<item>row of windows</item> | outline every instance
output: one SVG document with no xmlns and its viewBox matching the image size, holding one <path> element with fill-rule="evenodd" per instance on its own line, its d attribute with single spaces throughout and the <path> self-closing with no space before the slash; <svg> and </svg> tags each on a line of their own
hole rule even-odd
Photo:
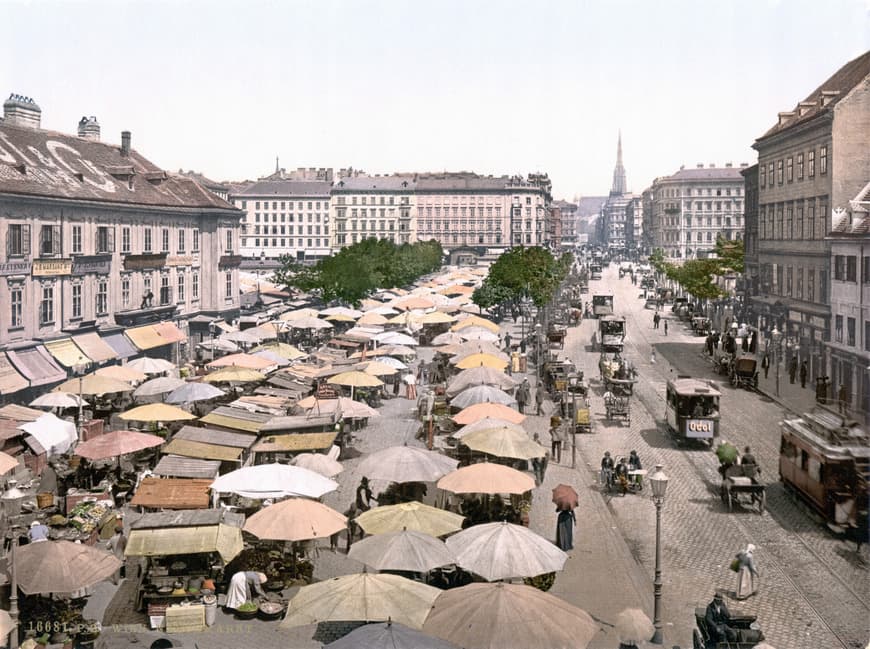
<svg viewBox="0 0 870 649">
<path fill-rule="evenodd" d="M 724 188 L 697 188 L 694 190 L 690 187 L 685 189 L 682 195 L 680 188 L 673 188 L 663 189 L 658 192 L 656 198 L 659 199 L 667 197 L 694 196 L 732 196 L 732 190 L 734 196 L 742 196 L 742 188 L 738 187 L 732 188 L 728 187 Z"/>
<path fill-rule="evenodd" d="M 350 204 L 355 205 L 359 204 L 364 205 L 395 205 L 395 196 L 364 196 L 354 196 L 350 197 Z M 335 202 L 339 205 L 346 205 L 347 196 L 337 196 Z M 410 199 L 406 196 L 401 196 L 398 205 L 410 205 Z"/>
<path fill-rule="evenodd" d="M 294 239 L 281 238 L 277 239 L 260 238 L 252 239 L 248 238 L 246 245 L 250 246 L 253 240 L 253 247 L 260 247 L 262 241 L 262 247 L 294 247 Z M 302 242 L 307 241 L 307 248 L 318 247 L 329 247 L 329 239 L 314 239 L 296 239 L 296 247 L 300 249 L 304 247 Z"/>
<path fill-rule="evenodd" d="M 784 266 L 780 264 L 762 264 L 760 268 L 760 276 L 762 291 L 768 293 L 816 303 L 827 304 L 828 299 L 827 290 L 827 272 L 821 269 L 817 272 L 815 268 Z M 818 285 L 815 283 L 818 277 Z"/>
<path fill-rule="evenodd" d="M 315 222 L 320 223 L 323 218 L 323 222 L 328 222 L 328 215 L 317 213 L 318 214 L 307 213 L 307 222 L 310 223 Z M 280 222 L 285 223 L 287 222 L 294 223 L 294 214 L 281 213 L 280 216 Z M 279 218 L 279 214 L 276 213 L 271 215 L 271 220 L 273 223 L 277 223 Z M 262 222 L 269 222 L 269 214 L 262 214 Z M 261 222 L 261 213 L 255 213 L 255 222 Z M 299 218 L 300 223 L 305 221 L 305 215 L 300 213 Z"/>
<path fill-rule="evenodd" d="M 858 283 L 858 265 L 859 257 L 854 255 L 835 255 L 832 260 L 833 266 L 833 276 L 834 280 L 854 283 Z M 870 256 L 864 256 L 863 260 L 861 278 L 861 283 L 866 285 L 870 283 Z"/>
<path fill-rule="evenodd" d="M 769 162 L 767 165 L 759 164 L 759 188 L 771 187 L 804 180 L 805 176 L 809 179 L 814 178 L 816 174 L 816 150 L 811 150 L 806 153 L 806 167 L 805 163 L 805 153 L 801 152 L 787 158 Z M 824 145 L 819 148 L 818 163 L 818 175 L 826 175 L 828 166 L 828 146 Z"/>
<path fill-rule="evenodd" d="M 728 216 L 724 217 L 720 216 L 714 217 L 708 215 L 705 219 L 699 216 L 695 220 L 689 215 L 685 215 L 683 221 L 684 227 L 715 227 L 732 227 L 732 217 Z M 679 217 L 669 217 L 664 220 L 663 227 L 680 228 L 680 221 Z M 742 223 L 742 216 L 734 216 L 733 222 L 736 227 L 741 227 Z"/>
<path fill-rule="evenodd" d="M 271 201 L 271 211 L 279 210 L 293 209 L 294 201 Z M 314 209 L 321 210 L 321 204 L 324 209 L 328 209 L 329 204 L 328 201 L 307 201 L 307 207 L 308 211 Z M 270 210 L 270 201 L 255 201 L 255 210 L 261 210 L 266 211 Z M 234 204 L 242 210 L 247 210 L 247 205 L 248 201 L 236 199 Z M 296 204 L 298 211 L 305 209 L 306 202 L 299 201 Z"/>
<path fill-rule="evenodd" d="M 828 197 L 822 197 L 774 204 L 760 205 L 758 214 L 759 240 L 803 240 L 824 239 L 828 230 Z"/>
<path fill-rule="evenodd" d="M 253 234 L 279 234 L 283 235 L 287 234 L 294 235 L 294 226 L 280 226 L 272 225 L 270 231 L 270 226 L 266 225 L 262 226 L 256 225 L 253 229 Z M 314 234 L 321 235 L 321 225 L 314 226 L 307 225 L 307 234 L 310 235 Z M 296 229 L 295 233 L 300 235 L 305 234 L 305 226 L 300 225 Z M 329 226 L 323 226 L 323 234 L 329 234 Z M 247 227 L 243 225 L 242 230 L 242 234 L 247 234 Z"/>
<path fill-rule="evenodd" d="M 7 257 L 31 255 L 31 226 L 27 224 L 9 224 L 7 228 L 7 238 L 6 245 Z M 57 256 L 63 254 L 61 229 L 59 225 L 44 225 L 40 227 L 37 252 L 39 256 Z M 116 252 L 115 228 L 110 226 L 98 226 L 94 231 L 94 243 L 93 250 L 95 254 L 108 254 Z M 71 254 L 82 254 L 86 252 L 83 226 L 72 225 Z M 175 238 L 176 247 L 175 252 L 182 254 L 187 251 L 188 235 L 187 229 L 178 229 Z M 131 227 L 122 227 L 120 251 L 124 253 L 132 253 Z M 154 252 L 154 228 L 145 228 L 143 232 L 143 252 L 148 253 Z M 165 228 L 160 231 L 160 252 L 170 252 L 171 236 L 170 229 Z M 191 229 L 191 252 L 198 252 L 200 248 L 200 233 L 198 229 Z M 232 229 L 226 229 L 226 251 L 230 253 L 233 249 Z"/>
<path fill-rule="evenodd" d="M 395 209 L 377 208 L 361 209 L 351 208 L 351 217 L 356 218 L 357 216 L 364 218 L 368 215 L 371 219 L 379 216 L 382 218 L 388 217 L 394 219 L 396 218 Z M 338 208 L 336 214 L 336 218 L 346 218 L 347 215 L 346 208 Z M 409 209 L 403 208 L 400 213 L 400 217 L 404 219 L 410 218 L 410 213 Z"/>
<path fill-rule="evenodd" d="M 358 230 L 363 231 L 396 231 L 396 223 L 393 221 L 368 221 L 362 220 L 358 222 L 352 219 L 349 223 L 339 222 L 336 227 L 337 231 L 341 232 Z M 404 223 L 398 223 L 398 230 L 404 232 L 408 231 L 408 226 Z"/>
<path fill-rule="evenodd" d="M 354 244 L 367 239 L 373 239 L 388 240 L 396 244 L 396 239 L 395 235 L 386 236 L 384 235 L 379 236 L 375 235 L 359 235 L 354 233 L 349 235 L 343 234 L 337 235 L 337 243 L 340 245 Z M 407 243 L 408 239 L 407 236 L 400 236 L 400 243 Z"/>
</svg>

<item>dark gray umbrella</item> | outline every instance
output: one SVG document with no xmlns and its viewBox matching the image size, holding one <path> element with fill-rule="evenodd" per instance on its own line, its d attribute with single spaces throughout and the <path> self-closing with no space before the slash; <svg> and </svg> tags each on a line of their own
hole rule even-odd
<svg viewBox="0 0 870 649">
<path fill-rule="evenodd" d="M 356 629 L 345 636 L 325 646 L 324 649 L 459 649 L 456 645 L 428 635 L 400 624 L 389 622 L 367 624 Z"/>
</svg>

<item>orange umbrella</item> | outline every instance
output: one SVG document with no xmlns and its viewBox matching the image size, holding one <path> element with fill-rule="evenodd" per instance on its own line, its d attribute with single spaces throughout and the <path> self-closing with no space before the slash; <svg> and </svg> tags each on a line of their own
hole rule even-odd
<svg viewBox="0 0 870 649">
<path fill-rule="evenodd" d="M 149 377 L 144 373 L 131 367 L 122 365 L 112 365 L 98 369 L 91 374 L 93 375 L 123 381 L 143 381 Z"/>
<path fill-rule="evenodd" d="M 113 431 L 81 443 L 76 446 L 75 451 L 76 455 L 92 460 L 106 459 L 161 445 L 165 440 L 159 436 L 127 430 Z"/>
<path fill-rule="evenodd" d="M 477 367 L 485 367 L 499 369 L 504 369 L 508 365 L 507 361 L 487 353 L 474 353 L 462 359 L 456 363 L 456 367 L 460 369 L 467 369 Z"/>
<path fill-rule="evenodd" d="M 560 509 L 573 509 L 577 507 L 579 503 L 579 496 L 572 486 L 560 484 L 552 490 L 552 502 L 557 505 Z"/>
<path fill-rule="evenodd" d="M 481 326 L 496 334 L 500 334 L 500 330 L 499 326 L 489 320 L 475 315 L 471 315 L 455 324 L 451 328 L 452 331 L 459 331 L 470 326 Z"/>
<path fill-rule="evenodd" d="M 516 410 L 500 404 L 492 403 L 480 403 L 469 406 L 452 417 L 455 423 L 462 425 L 473 423 L 485 417 L 501 419 L 518 424 L 523 422 L 527 418 Z"/>
<path fill-rule="evenodd" d="M 246 520 L 243 529 L 261 539 L 292 541 L 300 541 L 327 537 L 346 528 L 347 518 L 331 508 L 316 501 L 303 498 L 291 498 L 262 509 Z"/>
<path fill-rule="evenodd" d="M 522 494 L 535 488 L 535 481 L 530 475 L 500 464 L 488 463 L 479 463 L 460 468 L 446 475 L 437 482 L 438 488 L 455 493 L 510 494 Z"/>
<path fill-rule="evenodd" d="M 415 309 L 427 309 L 435 306 L 435 302 L 427 298 L 415 296 L 397 302 L 393 305 L 395 308 L 407 311 Z"/>
</svg>

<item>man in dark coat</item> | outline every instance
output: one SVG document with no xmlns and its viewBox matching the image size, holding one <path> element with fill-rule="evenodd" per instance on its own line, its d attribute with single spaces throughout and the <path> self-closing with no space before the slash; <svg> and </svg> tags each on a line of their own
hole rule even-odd
<svg viewBox="0 0 870 649">
<path fill-rule="evenodd" d="M 761 366 L 764 371 L 764 376 L 767 380 L 770 364 L 769 354 L 765 353 L 762 359 Z"/>
<path fill-rule="evenodd" d="M 801 364 L 799 373 L 801 385 L 802 388 L 805 388 L 808 374 L 808 364 L 805 359 Z"/>
<path fill-rule="evenodd" d="M 789 373 L 790 383 L 793 384 L 795 383 L 797 373 L 798 365 L 796 356 L 792 356 L 789 366 Z"/>
<path fill-rule="evenodd" d="M 729 626 L 731 616 L 730 612 L 726 606 L 720 593 L 716 593 L 713 599 L 706 609 L 705 616 L 705 620 L 706 626 L 711 638 L 714 642 L 727 641 L 736 641 L 738 636 L 737 630 Z"/>
<path fill-rule="evenodd" d="M 517 402 L 519 412 L 523 415 L 525 406 L 530 396 L 529 380 L 526 377 L 517 389 L 515 397 Z"/>
</svg>

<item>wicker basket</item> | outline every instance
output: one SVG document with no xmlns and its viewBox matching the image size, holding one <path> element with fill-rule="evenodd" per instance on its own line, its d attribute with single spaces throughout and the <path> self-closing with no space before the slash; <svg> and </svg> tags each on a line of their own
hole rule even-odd
<svg viewBox="0 0 870 649">
<path fill-rule="evenodd" d="M 38 493 L 36 497 L 38 509 L 45 509 L 54 506 L 54 496 L 51 492 Z"/>
</svg>

